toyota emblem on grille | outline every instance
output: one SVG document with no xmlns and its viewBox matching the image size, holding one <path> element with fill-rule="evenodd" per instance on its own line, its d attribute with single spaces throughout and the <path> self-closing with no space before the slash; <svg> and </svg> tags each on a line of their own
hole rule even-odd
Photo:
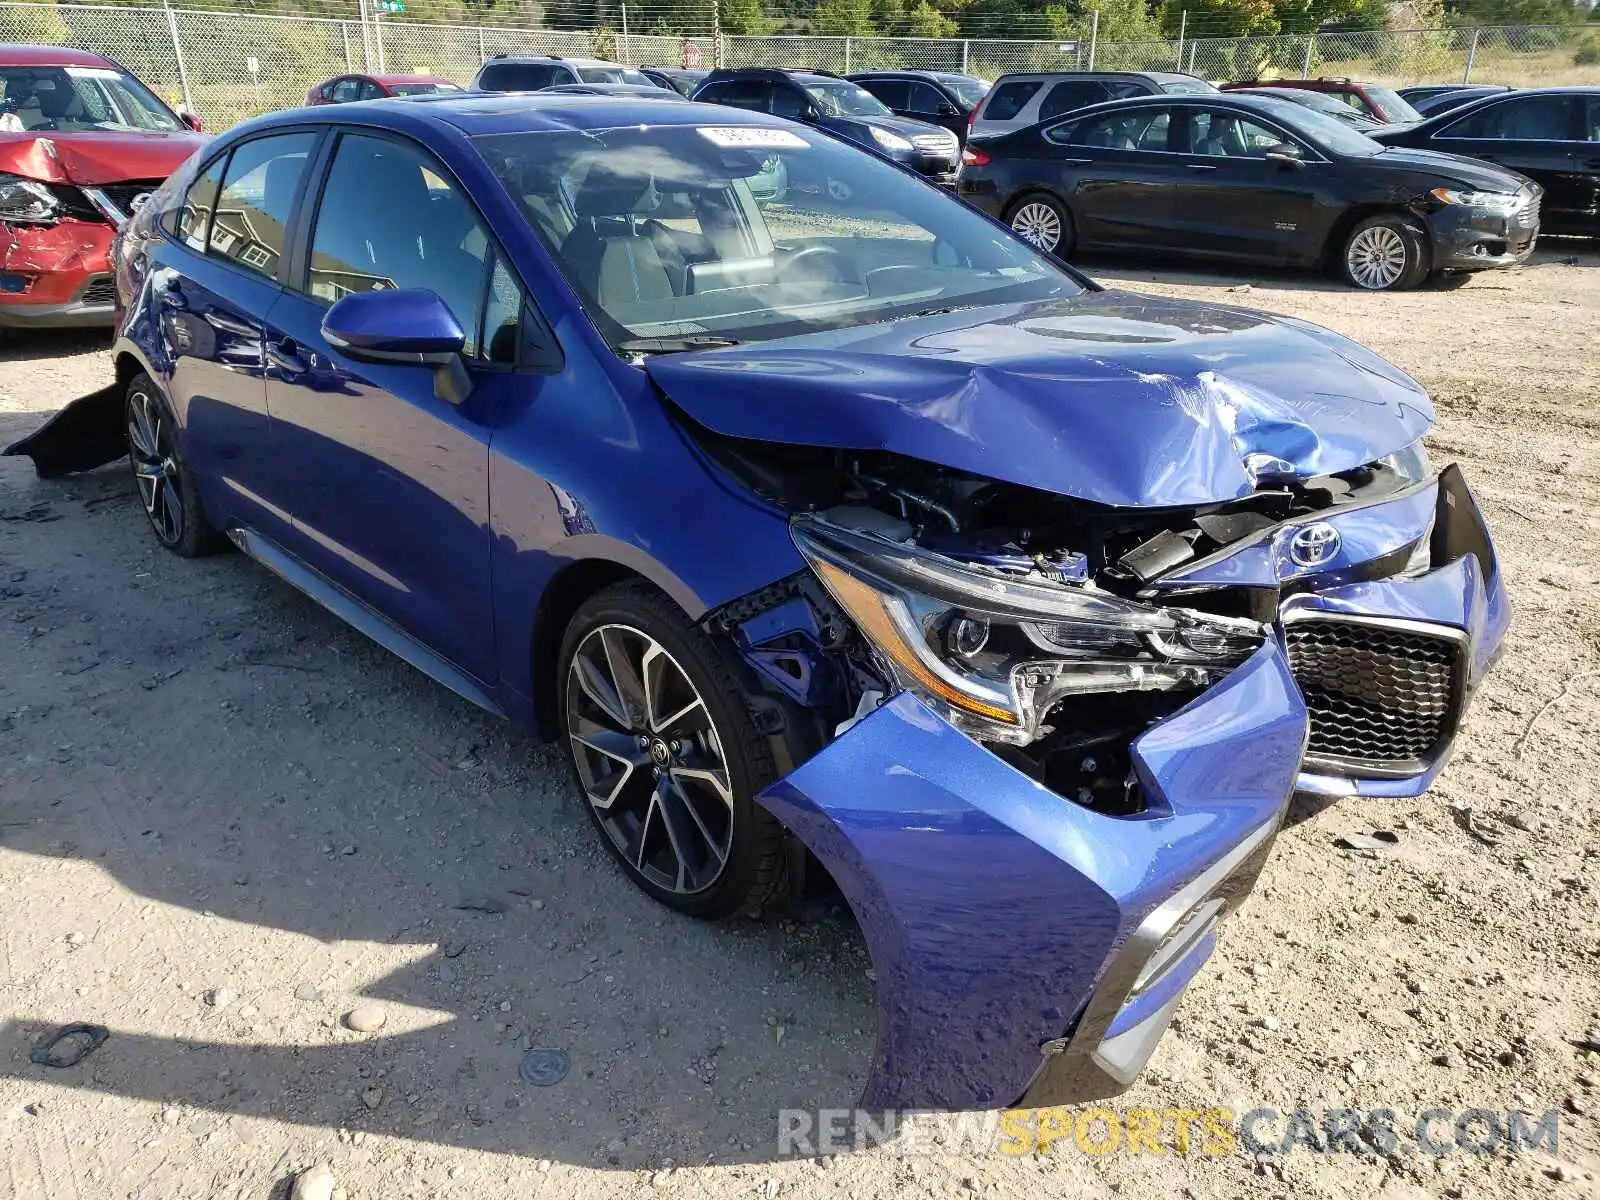
<svg viewBox="0 0 1600 1200">
<path fill-rule="evenodd" d="M 1290 541 L 1289 552 L 1291 560 L 1300 567 L 1310 568 L 1325 564 L 1336 556 L 1341 546 L 1341 536 L 1336 528 L 1325 522 L 1317 522 L 1297 530 Z"/>
</svg>

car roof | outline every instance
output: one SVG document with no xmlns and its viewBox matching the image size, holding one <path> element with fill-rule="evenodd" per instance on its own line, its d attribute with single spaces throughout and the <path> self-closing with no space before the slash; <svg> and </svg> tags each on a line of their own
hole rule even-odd
<svg viewBox="0 0 1600 1200">
<path fill-rule="evenodd" d="M 976 80 L 980 77 L 959 72 L 952 72 L 908 68 L 904 69 L 885 69 L 854 72 L 845 77 L 852 80 L 867 78 L 908 78 L 941 80 Z"/>
<path fill-rule="evenodd" d="M 440 83 L 454 82 L 439 76 L 424 74 L 364 74 L 356 73 L 354 77 L 371 79 L 383 85 L 417 82 Z"/>
<path fill-rule="evenodd" d="M 60 66 L 117 67 L 116 63 L 101 55 L 68 47 L 21 44 L 0 43 L 0 66 Z"/>
<path fill-rule="evenodd" d="M 1145 71 L 1061 70 L 1007 71 L 996 79 L 996 83 L 1017 79 L 1141 79 L 1156 81 L 1195 79 L 1200 77 L 1180 73 Z"/>
<path fill-rule="evenodd" d="M 615 96 L 543 91 L 512 93 L 465 92 L 370 100 L 346 104 L 286 110 L 259 117 L 235 127 L 223 136 L 230 140 L 240 131 L 258 131 L 282 124 L 361 123 L 425 138 L 428 128 L 453 129 L 467 136 L 528 132 L 604 130 L 630 126 L 790 127 L 790 123 L 775 116 L 730 107 L 695 104 L 662 92 L 662 96 Z"/>
<path fill-rule="evenodd" d="M 490 56 L 483 65 L 506 62 L 517 63 L 550 63 L 555 62 L 578 66 L 622 67 L 626 64 L 590 57 L 503 53 Z"/>
</svg>

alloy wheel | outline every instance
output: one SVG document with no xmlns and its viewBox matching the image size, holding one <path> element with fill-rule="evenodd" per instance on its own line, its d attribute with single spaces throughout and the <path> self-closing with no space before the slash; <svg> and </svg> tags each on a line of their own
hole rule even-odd
<svg viewBox="0 0 1600 1200">
<path fill-rule="evenodd" d="M 572 658 L 567 689 L 567 727 L 580 782 L 603 830 L 633 869 L 653 885 L 684 896 L 706 890 L 721 876 L 732 848 L 734 799 L 728 762 L 707 705 L 681 665 L 658 641 L 630 625 L 608 624 L 593 629 L 580 642 Z"/>
<path fill-rule="evenodd" d="M 145 390 L 131 392 L 128 399 L 128 439 L 136 484 L 151 524 L 160 539 L 167 545 L 175 545 L 183 538 L 185 524 L 185 512 L 179 466 L 174 455 L 173 431 L 157 400 Z"/>
<path fill-rule="evenodd" d="M 1032 245 L 1045 252 L 1053 252 L 1060 242 L 1062 234 L 1061 218 L 1052 207 L 1044 203 L 1036 201 L 1023 205 L 1011 218 L 1011 228 Z"/>
<path fill-rule="evenodd" d="M 1360 231 L 1351 240 L 1346 251 L 1346 261 L 1350 276 L 1361 287 L 1374 290 L 1381 290 L 1392 286 L 1401 278 L 1406 266 L 1406 246 L 1399 232 L 1386 225 L 1374 225 Z"/>
</svg>

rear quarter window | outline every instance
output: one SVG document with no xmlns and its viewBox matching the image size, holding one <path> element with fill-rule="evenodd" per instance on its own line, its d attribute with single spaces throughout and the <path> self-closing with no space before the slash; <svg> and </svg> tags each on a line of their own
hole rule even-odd
<svg viewBox="0 0 1600 1200">
<path fill-rule="evenodd" d="M 1014 119 L 1040 90 L 1043 85 L 1042 81 L 1031 80 L 1027 81 L 1012 81 L 1000 84 L 989 96 L 981 114 L 982 120 L 1005 121 Z"/>
<path fill-rule="evenodd" d="M 573 82 L 565 69 L 543 64 L 525 64 L 503 63 L 486 66 L 479 76 L 479 88 L 488 91 L 524 91 L 539 90 L 557 83 Z"/>
</svg>

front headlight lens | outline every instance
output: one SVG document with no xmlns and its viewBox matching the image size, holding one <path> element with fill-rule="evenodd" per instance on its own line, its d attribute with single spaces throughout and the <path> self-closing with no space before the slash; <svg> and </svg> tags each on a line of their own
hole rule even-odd
<svg viewBox="0 0 1600 1200">
<path fill-rule="evenodd" d="M 1478 192 L 1446 187 L 1433 189 L 1431 193 L 1434 198 L 1444 204 L 1476 209 L 1494 213 L 1508 213 L 1514 211 L 1522 201 L 1519 193 Z"/>
<path fill-rule="evenodd" d="M 33 180 L 7 174 L 0 174 L 0 220 L 28 223 L 47 222 L 55 219 L 60 206 L 58 200 L 46 185 Z"/>
<path fill-rule="evenodd" d="M 870 127 L 870 133 L 874 141 L 882 148 L 892 151 L 905 151 L 912 149 L 912 143 L 907 139 L 890 131 L 875 127 Z"/>
<path fill-rule="evenodd" d="M 1064 585 L 1000 575 L 868 533 L 801 516 L 791 524 L 795 543 L 819 578 L 875 650 L 898 686 L 912 690 L 976 736 L 1025 746 L 1046 732 L 1044 717 L 1057 702 L 1070 694 L 1205 686 L 1238 665 L 1262 643 L 1265 629 L 1257 622 L 1139 604 L 1083 585 Z"/>
</svg>

